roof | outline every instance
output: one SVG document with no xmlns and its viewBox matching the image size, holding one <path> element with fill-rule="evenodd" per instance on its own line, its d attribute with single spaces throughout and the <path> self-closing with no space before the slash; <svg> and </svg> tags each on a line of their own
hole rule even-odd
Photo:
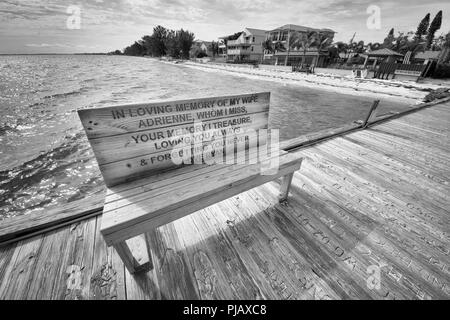
<svg viewBox="0 0 450 320">
<path fill-rule="evenodd" d="M 285 30 L 290 30 L 302 32 L 314 31 L 319 32 L 319 31 L 324 32 L 330 32 L 337 33 L 333 30 L 328 28 L 323 28 L 321 29 L 303 26 L 291 24 L 287 24 L 270 31 L 269 32 Z"/>
<path fill-rule="evenodd" d="M 403 57 L 403 55 L 399 53 L 387 48 L 383 48 L 383 49 L 376 50 L 366 53 L 366 55 L 373 56 L 396 56 Z"/>
<path fill-rule="evenodd" d="M 417 59 L 425 59 L 423 60 L 433 59 L 437 60 L 438 59 L 441 52 L 442 51 L 423 51 L 425 52 L 420 52 L 416 54 L 414 58 Z"/>
<path fill-rule="evenodd" d="M 204 43 L 208 45 L 212 43 L 211 41 L 210 41 L 197 40 L 193 42 L 200 45 Z"/>
<path fill-rule="evenodd" d="M 267 32 L 266 30 L 250 28 L 245 28 L 245 30 L 249 32 L 251 34 L 257 36 L 265 36 L 266 32 Z"/>
</svg>

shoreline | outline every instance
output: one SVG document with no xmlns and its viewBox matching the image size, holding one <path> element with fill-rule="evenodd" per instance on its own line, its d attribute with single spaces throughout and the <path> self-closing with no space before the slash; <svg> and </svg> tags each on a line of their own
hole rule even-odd
<svg viewBox="0 0 450 320">
<path fill-rule="evenodd" d="M 172 61 L 166 61 L 155 58 L 150 59 L 163 63 L 180 66 L 212 73 L 225 74 L 252 79 L 264 81 L 270 81 L 290 85 L 307 87 L 318 90 L 325 90 L 331 92 L 356 96 L 362 96 L 394 100 L 411 105 L 416 105 L 424 102 L 425 96 L 434 90 L 445 87 L 440 85 L 425 83 L 404 82 L 392 80 L 364 79 L 357 79 L 322 73 L 312 74 L 298 73 L 275 70 L 262 69 L 230 64 L 201 63 L 190 61 L 184 61 L 175 63 Z"/>
</svg>

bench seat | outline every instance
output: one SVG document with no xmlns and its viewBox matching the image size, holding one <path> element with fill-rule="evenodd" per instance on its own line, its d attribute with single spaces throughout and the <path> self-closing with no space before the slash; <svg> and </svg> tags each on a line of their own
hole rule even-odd
<svg viewBox="0 0 450 320">
<path fill-rule="evenodd" d="M 130 250 L 125 241 L 139 235 L 238 194 L 280 177 L 283 177 L 280 194 L 280 200 L 286 199 L 294 172 L 300 169 L 302 159 L 297 156 L 281 151 L 279 158 L 279 165 L 277 174 L 261 175 L 261 164 L 205 165 L 191 165 L 162 173 L 148 178 L 144 178 L 121 184 L 107 189 L 101 226 L 101 232 L 107 244 L 115 247 L 130 272 L 138 271 L 141 267 L 133 257 Z"/>
</svg>

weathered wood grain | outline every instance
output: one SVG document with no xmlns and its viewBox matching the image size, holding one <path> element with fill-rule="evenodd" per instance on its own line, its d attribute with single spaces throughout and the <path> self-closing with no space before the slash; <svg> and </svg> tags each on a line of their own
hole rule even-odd
<svg viewBox="0 0 450 320">
<path fill-rule="evenodd" d="M 175 101 L 166 101 L 146 103 L 90 109 L 79 109 L 78 113 L 89 139 L 92 139 L 130 132 L 135 132 L 141 130 L 164 128 L 179 124 L 186 124 L 190 125 L 194 120 L 203 120 L 196 115 L 197 112 L 213 110 L 220 110 L 243 106 L 257 112 L 266 109 L 269 104 L 270 98 L 270 92 L 230 96 L 212 97 Z M 170 123 L 162 123 L 158 122 L 144 125 L 140 122 L 148 119 L 153 120 L 158 117 L 170 115 L 183 115 L 185 114 L 190 115 L 190 120 L 179 121 Z M 190 105 L 195 103 L 200 104 L 206 103 L 210 105 L 204 108 L 189 109 L 185 111 L 177 110 L 177 105 L 184 104 Z M 252 99 L 245 103 L 244 99 Z M 158 112 L 159 107 L 164 108 Z M 234 99 L 236 103 L 230 101 Z M 223 106 L 220 101 L 224 102 Z M 230 116 L 230 113 L 225 114 Z"/>
<path fill-rule="evenodd" d="M 288 202 L 277 204 L 280 182 L 270 182 L 163 226 L 146 235 L 155 269 L 138 276 L 130 275 L 113 249 L 107 247 L 100 234 L 100 218 L 93 218 L 1 247 L 0 252 L 0 299 L 62 299 L 66 298 L 93 299 L 450 299 L 449 208 L 449 170 L 446 162 L 450 157 L 448 143 L 450 107 L 447 103 L 378 124 L 366 130 L 348 132 L 339 137 L 294 150 L 298 156 L 304 157 L 301 171 L 294 173 Z M 381 268 L 380 288 L 368 288 L 369 268 L 374 266 Z M 147 184 L 137 183 L 121 191 L 127 196 L 111 198 L 112 202 L 121 201 L 136 189 L 147 188 Z M 195 170 L 210 170 L 194 167 L 183 176 L 186 182 L 196 176 Z"/>
<path fill-rule="evenodd" d="M 9 243 L 18 241 L 23 237 L 29 237 L 35 233 L 40 233 L 44 230 L 49 232 L 55 228 L 70 224 L 79 219 L 86 219 L 93 215 L 100 214 L 103 207 L 105 193 L 91 196 L 87 198 L 69 203 L 37 213 L 32 213 L 15 217 L 0 221 L 0 246 Z"/>
<path fill-rule="evenodd" d="M 156 227 L 172 221 L 219 201 L 252 188 L 299 169 L 300 163 L 298 158 L 287 154 L 280 157 L 278 173 L 271 175 L 261 175 L 260 164 L 239 166 L 232 166 L 234 170 L 212 175 L 200 176 L 198 181 L 184 185 L 179 184 L 170 191 L 171 197 L 152 197 L 151 192 L 143 193 L 140 200 L 133 199 L 128 206 L 133 206 L 132 213 L 127 210 L 127 206 L 109 209 L 109 203 L 105 206 L 102 224 L 102 232 L 107 243 L 114 243 L 145 232 L 151 226 Z M 146 207 L 152 206 L 151 213 Z"/>
<path fill-rule="evenodd" d="M 195 142 L 205 145 L 210 143 L 214 140 L 218 140 L 220 134 L 230 137 L 234 134 L 238 137 L 244 134 L 245 130 L 257 130 L 267 128 L 268 112 L 268 108 L 264 112 L 247 114 L 251 121 L 250 123 L 239 126 L 233 127 L 232 132 L 224 135 L 221 131 L 217 132 L 214 130 L 207 130 L 201 135 L 194 136 L 190 137 L 190 133 L 170 134 L 158 130 L 146 131 L 96 139 L 91 140 L 90 142 L 95 153 L 98 164 L 102 165 L 132 158 L 148 156 L 156 154 L 162 154 L 171 150 L 175 147 L 182 145 L 188 141 L 195 139 Z M 181 126 L 175 126 L 165 130 L 171 130 L 182 129 L 187 130 L 185 125 Z M 201 128 L 202 124 L 206 125 L 212 120 L 196 125 Z"/>
</svg>

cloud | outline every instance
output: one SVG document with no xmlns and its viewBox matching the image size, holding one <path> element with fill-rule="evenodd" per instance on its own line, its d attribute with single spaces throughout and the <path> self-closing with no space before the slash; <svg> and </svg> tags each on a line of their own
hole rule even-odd
<svg viewBox="0 0 450 320">
<path fill-rule="evenodd" d="M 450 13 L 450 5 L 447 1 L 399 0 L 262 0 L 107 0 L 25 0 L 17 1 L 7 0 L 0 2 L 0 41 L 7 39 L 8 48 L 4 44 L 0 50 L 42 50 L 50 48 L 75 49 L 81 46 L 98 47 L 105 51 L 124 47 L 145 34 L 149 34 L 154 26 L 159 24 L 176 29 L 183 28 L 193 31 L 198 38 L 209 40 L 239 31 L 246 27 L 260 28 L 269 30 L 288 23 L 317 27 L 326 27 L 337 30 L 337 40 L 347 40 L 357 31 L 357 39 L 363 39 L 367 41 L 381 41 L 391 27 L 404 31 L 415 30 L 420 19 L 429 11 L 433 16 L 439 9 L 444 10 L 443 30 L 450 29 L 449 20 L 445 15 Z M 368 30 L 366 26 L 367 15 L 366 10 L 370 4 L 380 5 L 381 10 L 382 30 Z M 81 30 L 67 30 L 66 23 L 69 16 L 66 11 L 69 5 L 79 5 L 81 10 Z M 42 46 L 42 44 L 67 44 L 71 47 L 53 46 Z"/>
</svg>

